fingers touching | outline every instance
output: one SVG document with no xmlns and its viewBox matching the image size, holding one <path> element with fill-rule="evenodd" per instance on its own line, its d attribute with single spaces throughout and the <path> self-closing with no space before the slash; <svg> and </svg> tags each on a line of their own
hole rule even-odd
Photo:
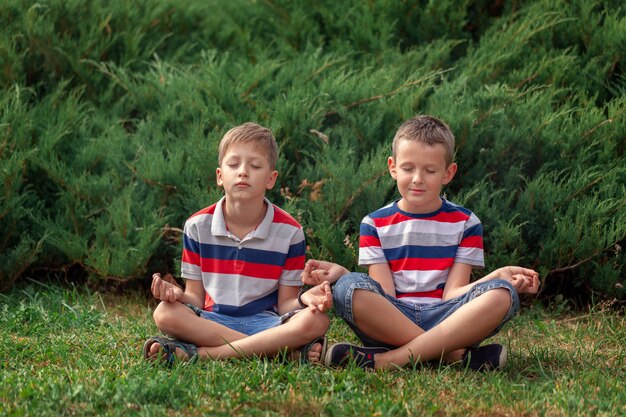
<svg viewBox="0 0 626 417">
<path fill-rule="evenodd" d="M 152 277 L 151 291 L 154 297 L 159 300 L 164 301 L 173 302 L 178 300 L 182 294 L 182 290 L 161 278 L 161 275 L 158 273 L 154 273 Z"/>
</svg>

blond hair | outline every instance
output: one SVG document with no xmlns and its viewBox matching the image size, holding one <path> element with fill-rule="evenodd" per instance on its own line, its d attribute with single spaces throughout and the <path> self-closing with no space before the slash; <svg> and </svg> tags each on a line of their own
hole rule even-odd
<svg viewBox="0 0 626 417">
<path fill-rule="evenodd" d="M 455 139 L 451 130 L 447 124 L 440 120 L 434 117 L 425 115 L 418 115 L 404 122 L 398 129 L 394 137 L 392 147 L 392 155 L 395 160 L 398 144 L 400 140 L 417 141 L 432 146 L 436 144 L 442 144 L 445 149 L 446 166 L 448 166 L 453 162 L 454 156 Z"/>
<path fill-rule="evenodd" d="M 266 128 L 255 123 L 248 122 L 230 129 L 224 136 L 219 145 L 218 152 L 218 164 L 221 166 L 223 158 L 228 148 L 234 144 L 245 144 L 252 143 L 265 149 L 271 170 L 274 170 L 277 161 L 278 153 L 278 147 L 275 139 L 270 129 Z"/>
</svg>

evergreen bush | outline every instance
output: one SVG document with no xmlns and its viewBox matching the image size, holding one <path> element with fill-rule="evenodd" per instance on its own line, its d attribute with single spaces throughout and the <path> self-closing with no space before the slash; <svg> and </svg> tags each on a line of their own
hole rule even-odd
<svg viewBox="0 0 626 417">
<path fill-rule="evenodd" d="M 626 12 L 620 1 L 580 0 L 427 2 L 235 1 L 187 1 L 156 0 L 95 2 L 50 0 L 34 3 L 12 0 L 0 4 L 0 156 L 3 191 L 0 201 L 0 288 L 7 289 L 22 277 L 44 274 L 120 282 L 146 281 L 153 270 L 177 272 L 180 253 L 180 230 L 186 217 L 220 197 L 215 181 L 217 144 L 229 127 L 251 120 L 272 128 L 280 145 L 279 181 L 268 197 L 295 215 L 305 227 L 310 256 L 336 261 L 357 270 L 358 232 L 361 217 L 397 197 L 395 186 L 385 170 L 391 140 L 399 124 L 416 114 L 431 114 L 446 120 L 456 134 L 459 173 L 445 191 L 448 198 L 473 210 L 484 222 L 487 269 L 506 264 L 526 264 L 541 271 L 546 295 L 558 293 L 587 302 L 591 296 L 624 299 L 626 224 L 626 85 L 624 77 L 626 42 Z"/>
</svg>

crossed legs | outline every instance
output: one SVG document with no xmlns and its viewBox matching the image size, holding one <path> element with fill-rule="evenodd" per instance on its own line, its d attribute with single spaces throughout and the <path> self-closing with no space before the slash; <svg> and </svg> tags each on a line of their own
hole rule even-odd
<svg viewBox="0 0 626 417">
<path fill-rule="evenodd" d="M 386 296 L 380 284 L 364 273 L 350 273 L 338 280 L 332 292 L 336 311 L 353 329 L 366 345 L 392 347 L 391 351 L 375 354 L 375 368 L 391 368 L 400 367 L 412 362 L 441 359 L 447 362 L 456 362 L 462 359 L 467 349 L 492 335 L 519 307 L 516 290 L 508 281 L 496 278 L 476 285 L 466 294 L 456 299 L 428 306 L 412 306 Z"/>
<path fill-rule="evenodd" d="M 209 359 L 224 359 L 232 357 L 265 356 L 272 356 L 286 349 L 292 351 L 305 345 L 316 338 L 324 335 L 329 325 L 329 320 L 326 314 L 308 309 L 304 309 L 298 313 L 285 323 L 250 336 L 231 329 L 218 323 L 199 317 L 186 306 L 178 302 L 161 302 L 156 308 L 153 316 L 158 328 L 163 332 L 173 337 L 193 344 L 197 346 L 200 358 Z M 313 362 L 320 361 L 321 344 L 317 344 L 309 352 L 308 359 Z M 153 343 L 148 354 L 152 357 L 159 355 L 161 348 L 158 343 Z M 186 357 L 185 353 L 177 349 L 177 356 Z"/>
<path fill-rule="evenodd" d="M 509 289 L 498 288 L 489 291 L 473 299 L 461 307 L 440 323 L 428 331 L 425 331 L 412 322 L 384 297 L 371 291 L 358 289 L 354 292 L 352 308 L 356 326 L 366 335 L 387 344 L 400 347 L 376 355 L 375 368 L 387 369 L 403 366 L 411 362 L 421 362 L 442 358 L 446 361 L 451 362 L 460 360 L 466 348 L 480 342 L 489 336 L 503 320 L 511 306 Z"/>
</svg>

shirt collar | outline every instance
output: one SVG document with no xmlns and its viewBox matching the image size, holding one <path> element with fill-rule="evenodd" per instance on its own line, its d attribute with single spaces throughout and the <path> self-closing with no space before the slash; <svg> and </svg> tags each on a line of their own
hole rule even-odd
<svg viewBox="0 0 626 417">
<path fill-rule="evenodd" d="M 215 210 L 212 218 L 211 229 L 211 234 L 214 236 L 231 236 L 227 229 L 223 211 L 223 204 L 226 197 L 222 197 L 216 204 Z M 273 222 L 274 214 L 274 208 L 271 202 L 264 196 L 264 201 L 267 206 L 267 210 L 265 216 L 261 222 L 253 232 L 249 234 L 250 238 L 255 237 L 261 239 L 266 239 L 269 235 L 270 229 Z"/>
</svg>

